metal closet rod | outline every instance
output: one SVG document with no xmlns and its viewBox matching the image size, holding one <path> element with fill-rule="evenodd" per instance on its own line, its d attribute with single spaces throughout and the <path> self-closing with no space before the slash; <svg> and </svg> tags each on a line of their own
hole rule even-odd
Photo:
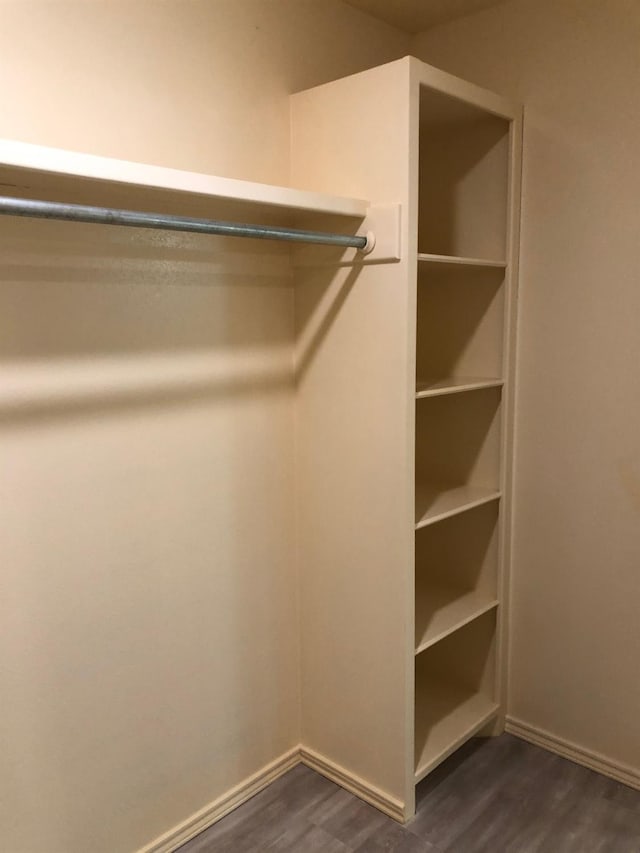
<svg viewBox="0 0 640 853">
<path fill-rule="evenodd" d="M 0 197 L 0 214 L 4 215 L 145 228 L 210 234 L 237 237 L 244 237 L 355 248 L 364 253 L 372 250 L 374 241 L 373 235 L 355 236 L 271 226 L 244 224 L 205 219 L 64 203 L 6 197 Z"/>
</svg>

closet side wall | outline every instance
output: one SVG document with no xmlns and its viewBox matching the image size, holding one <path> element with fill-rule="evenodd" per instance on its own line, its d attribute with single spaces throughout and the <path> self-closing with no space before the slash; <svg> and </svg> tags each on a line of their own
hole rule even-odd
<svg viewBox="0 0 640 853">
<path fill-rule="evenodd" d="M 182 823 L 299 743 L 298 621 L 293 543 L 293 293 L 287 249 L 277 245 L 4 218 L 0 232 L 0 382 L 2 565 L 0 608 L 0 739 L 2 844 L 10 853 L 130 853 Z M 289 161 L 288 92 L 401 55 L 406 37 L 336 2 L 111 2 L 16 2 L 2 3 L 0 35 L 0 83 L 7 94 L 0 120 L 0 136 L 243 178 L 287 183 Z"/>
<path fill-rule="evenodd" d="M 640 113 L 636 105 L 640 79 L 640 6 L 626 0 L 511 0 L 503 5 L 418 35 L 412 49 L 421 59 L 525 102 L 524 166 L 517 424 L 510 714 L 519 731 L 640 786 L 640 680 L 638 676 L 640 577 L 640 397 L 638 387 L 640 297 L 638 239 L 640 231 Z"/>
</svg>

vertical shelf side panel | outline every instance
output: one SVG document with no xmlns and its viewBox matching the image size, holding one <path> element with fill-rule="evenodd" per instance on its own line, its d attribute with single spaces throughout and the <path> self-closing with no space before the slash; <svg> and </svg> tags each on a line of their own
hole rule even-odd
<svg viewBox="0 0 640 853">
<path fill-rule="evenodd" d="M 500 706 L 500 713 L 493 733 L 503 732 L 508 705 L 510 598 L 513 527 L 513 495 L 515 436 L 517 330 L 518 322 L 518 292 L 521 198 L 523 126 L 523 111 L 520 107 L 510 124 L 509 137 L 509 158 L 506 243 L 507 249 L 507 268 L 505 281 L 504 352 L 503 374 L 504 378 L 501 441 L 501 489 L 503 493 L 500 532 L 501 536 L 498 571 L 498 595 L 501 605 L 498 613 L 497 642 L 496 696 Z"/>
<path fill-rule="evenodd" d="M 298 496 L 297 540 L 300 580 L 301 670 L 301 725 L 303 745 L 394 802 L 394 816 L 403 819 L 413 814 L 413 792 L 408 783 L 408 761 L 412 751 L 413 675 L 413 425 L 415 401 L 415 288 L 417 241 L 409 233 L 411 116 L 410 61 L 405 59 L 292 96 L 292 186 L 352 192 L 377 204 L 401 203 L 401 261 L 381 264 L 343 263 L 329 251 L 317 267 L 301 266 L 296 269 L 296 468 Z"/>
</svg>

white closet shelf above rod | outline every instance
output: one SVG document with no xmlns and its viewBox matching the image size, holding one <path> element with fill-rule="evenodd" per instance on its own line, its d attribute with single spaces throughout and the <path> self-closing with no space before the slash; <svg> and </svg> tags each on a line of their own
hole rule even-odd
<svg viewBox="0 0 640 853">
<path fill-rule="evenodd" d="M 355 253 L 342 256 L 338 263 L 350 263 L 357 258 L 366 263 L 394 262 L 399 259 L 400 208 L 398 204 L 377 205 L 365 200 L 326 193 L 252 182 L 73 152 L 9 140 L 0 140 L 0 214 L 28 217 L 50 218 L 279 240 L 317 244 L 303 248 L 296 254 L 296 262 L 304 265 L 337 261 L 334 253 L 329 255 L 318 246 L 331 245 Z"/>
</svg>

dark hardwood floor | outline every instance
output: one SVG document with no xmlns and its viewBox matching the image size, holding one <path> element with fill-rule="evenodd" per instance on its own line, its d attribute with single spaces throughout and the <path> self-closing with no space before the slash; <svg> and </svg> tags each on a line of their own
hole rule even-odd
<svg viewBox="0 0 640 853">
<path fill-rule="evenodd" d="M 499 853 L 640 853 L 640 793 L 616 782 L 509 735 L 472 741 L 429 776 L 418 788 L 417 816 L 404 828 L 308 768 L 298 766 L 180 849 L 180 853 L 254 853 L 260 851 L 287 853 Z"/>
</svg>

